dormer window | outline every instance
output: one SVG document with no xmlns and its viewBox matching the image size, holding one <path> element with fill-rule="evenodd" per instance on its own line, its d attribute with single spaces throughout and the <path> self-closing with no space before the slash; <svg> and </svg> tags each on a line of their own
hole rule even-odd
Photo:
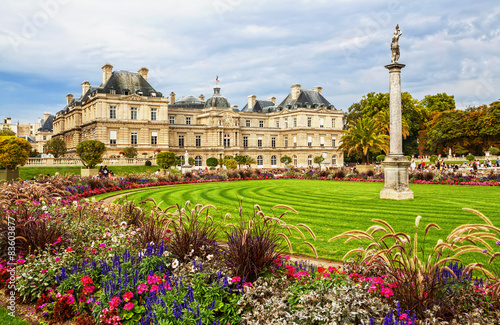
<svg viewBox="0 0 500 325">
<path fill-rule="evenodd" d="M 152 92 L 150 93 L 151 97 L 156 97 L 156 93 L 154 92 Z"/>
<path fill-rule="evenodd" d="M 116 94 L 116 90 L 114 89 L 110 89 L 110 94 Z"/>
<path fill-rule="evenodd" d="M 126 89 L 124 90 L 123 91 L 124 96 L 125 95 L 129 95 L 130 93 L 130 91 Z"/>
<path fill-rule="evenodd" d="M 137 94 L 141 96 L 143 95 L 143 92 L 142 91 L 138 91 Z"/>
</svg>

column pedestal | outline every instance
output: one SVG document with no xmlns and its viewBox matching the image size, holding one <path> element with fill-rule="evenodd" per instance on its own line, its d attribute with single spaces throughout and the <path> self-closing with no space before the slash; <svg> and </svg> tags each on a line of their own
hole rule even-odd
<svg viewBox="0 0 500 325">
<path fill-rule="evenodd" d="M 400 156 L 392 157 L 388 155 L 382 164 L 384 168 L 385 180 L 385 185 L 383 189 L 380 193 L 380 198 L 382 199 L 405 200 L 414 198 L 414 193 L 410 189 L 408 183 L 408 170 L 410 163 L 406 157 Z"/>
</svg>

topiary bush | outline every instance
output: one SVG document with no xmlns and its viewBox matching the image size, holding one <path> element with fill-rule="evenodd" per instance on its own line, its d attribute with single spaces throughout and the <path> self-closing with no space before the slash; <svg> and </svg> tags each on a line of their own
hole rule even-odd
<svg viewBox="0 0 500 325">
<path fill-rule="evenodd" d="M 472 162 L 475 158 L 475 156 L 471 154 L 470 154 L 466 156 L 466 159 L 470 162 Z"/>
<path fill-rule="evenodd" d="M 381 154 L 381 155 L 376 156 L 376 160 L 380 162 L 384 161 L 386 156 L 386 155 Z"/>
<path fill-rule="evenodd" d="M 102 157 L 106 149 L 105 144 L 98 140 L 86 140 L 79 143 L 76 148 L 76 153 L 81 159 L 84 165 L 85 166 L 90 169 L 95 168 L 95 166 L 103 161 Z"/>
<path fill-rule="evenodd" d="M 500 153 L 500 149 L 492 146 L 493 147 L 491 147 L 487 150 L 491 153 L 490 154 L 494 156 L 498 156 Z"/>
<path fill-rule="evenodd" d="M 173 152 L 167 151 L 169 152 L 161 152 L 156 155 L 156 161 L 157 165 L 163 169 L 165 169 L 170 168 L 170 167 L 175 165 L 176 160 L 176 156 Z"/>
<path fill-rule="evenodd" d="M 31 151 L 31 147 L 30 143 L 26 140 L 18 137 L 12 136 L 2 136 L 0 139 L 0 168 L 5 168 L 10 170 L 14 170 L 18 166 L 25 165 L 28 160 Z"/>
<path fill-rule="evenodd" d="M 127 158 L 132 158 L 137 157 L 138 151 L 137 153 L 137 149 L 134 147 L 125 147 L 123 153 L 124 151 L 124 156 Z"/>
<path fill-rule="evenodd" d="M 67 151 L 66 143 L 62 139 L 58 138 L 53 138 L 47 142 L 44 146 L 43 148 L 46 153 L 52 153 L 55 158 L 57 158 L 64 155 Z"/>
<path fill-rule="evenodd" d="M 217 167 L 218 165 L 218 159 L 214 157 L 211 157 L 206 160 L 206 163 L 209 168 L 210 167 Z"/>
</svg>

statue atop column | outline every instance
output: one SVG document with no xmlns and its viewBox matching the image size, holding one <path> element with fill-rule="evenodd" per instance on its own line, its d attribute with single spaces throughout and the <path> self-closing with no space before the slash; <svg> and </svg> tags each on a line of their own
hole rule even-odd
<svg viewBox="0 0 500 325">
<path fill-rule="evenodd" d="M 399 38 L 402 34 L 402 33 L 399 28 L 399 25 L 397 25 L 395 30 L 394 35 L 391 42 L 391 50 L 392 52 L 391 63 L 397 63 L 400 56 L 399 43 L 398 45 Z"/>
</svg>

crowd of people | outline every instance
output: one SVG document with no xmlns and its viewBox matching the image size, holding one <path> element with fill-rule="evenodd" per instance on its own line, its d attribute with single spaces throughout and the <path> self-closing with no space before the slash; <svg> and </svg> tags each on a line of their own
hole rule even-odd
<svg viewBox="0 0 500 325">
<path fill-rule="evenodd" d="M 428 170 L 448 172 L 455 172 L 460 169 L 464 169 L 473 171 L 477 171 L 478 169 L 496 167 L 500 167 L 500 162 L 498 158 L 495 160 L 486 159 L 482 162 L 477 159 L 469 163 L 465 162 L 461 164 L 445 163 L 445 160 L 437 160 L 433 163 L 426 164 L 423 160 L 417 164 L 413 159 L 410 165 L 410 171 L 423 171 Z"/>
<path fill-rule="evenodd" d="M 99 171 L 98 176 L 99 178 L 114 177 L 114 174 L 112 170 L 108 170 L 107 165 L 106 165 L 99 167 Z"/>
</svg>

